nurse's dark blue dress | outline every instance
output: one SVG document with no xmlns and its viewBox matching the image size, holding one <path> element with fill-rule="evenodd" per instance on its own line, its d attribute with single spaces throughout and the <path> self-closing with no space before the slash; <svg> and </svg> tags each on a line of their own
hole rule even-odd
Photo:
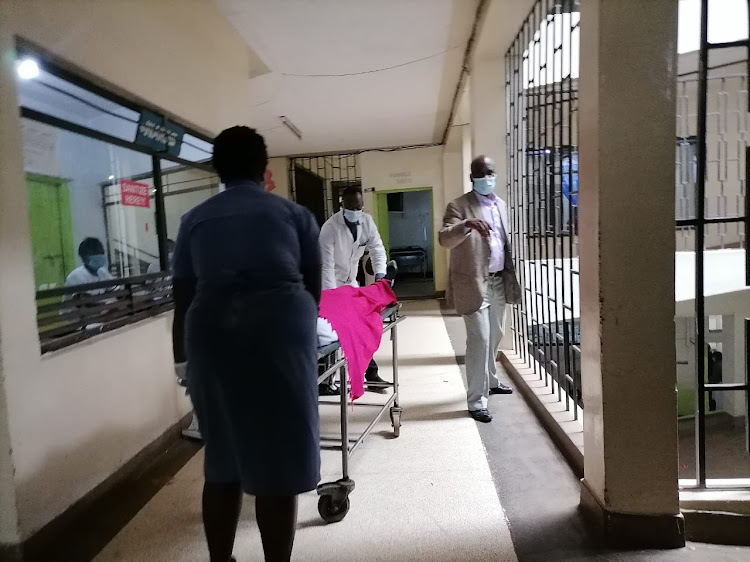
<svg viewBox="0 0 750 562">
<path fill-rule="evenodd" d="M 320 480 L 319 418 L 317 402 L 317 307 L 313 296 L 304 288 L 302 270 L 320 264 L 319 229 L 311 213 L 299 205 L 264 191 L 258 183 L 244 182 L 209 199 L 184 215 L 173 261 L 175 279 L 196 280 L 196 294 L 186 316 L 186 346 L 189 389 L 205 443 L 205 477 L 209 483 L 240 482 L 245 492 L 254 495 L 291 495 L 313 490 Z"/>
</svg>

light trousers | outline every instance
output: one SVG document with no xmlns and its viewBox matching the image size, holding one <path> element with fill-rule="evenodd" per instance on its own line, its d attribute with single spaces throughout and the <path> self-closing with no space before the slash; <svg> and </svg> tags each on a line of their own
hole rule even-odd
<svg viewBox="0 0 750 562">
<path fill-rule="evenodd" d="M 496 358 L 499 346 L 505 331 L 505 315 L 506 303 L 504 285 L 502 277 L 489 277 L 486 298 L 481 308 L 473 314 L 463 316 L 466 327 L 467 339 L 465 362 L 467 381 L 467 396 L 468 410 L 473 411 L 487 409 L 489 390 L 498 386 Z"/>
</svg>

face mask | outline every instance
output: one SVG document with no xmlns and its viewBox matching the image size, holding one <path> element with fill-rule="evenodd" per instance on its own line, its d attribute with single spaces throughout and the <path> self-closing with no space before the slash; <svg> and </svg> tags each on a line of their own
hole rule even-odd
<svg viewBox="0 0 750 562">
<path fill-rule="evenodd" d="M 362 210 L 352 210 L 344 209 L 343 213 L 346 220 L 353 223 L 358 223 L 362 218 L 363 214 L 364 214 Z"/>
<path fill-rule="evenodd" d="M 86 266 L 92 271 L 97 272 L 101 269 L 107 267 L 107 257 L 103 254 L 98 255 L 89 256 L 86 262 Z"/>
<path fill-rule="evenodd" d="M 485 177 L 483 178 L 473 178 L 473 189 L 478 193 L 482 195 L 488 195 L 495 191 L 496 183 L 496 177 Z"/>
</svg>

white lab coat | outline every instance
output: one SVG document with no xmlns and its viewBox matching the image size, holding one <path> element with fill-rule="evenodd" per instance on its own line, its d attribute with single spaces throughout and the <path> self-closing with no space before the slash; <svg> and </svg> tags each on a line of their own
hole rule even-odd
<svg viewBox="0 0 750 562">
<path fill-rule="evenodd" d="M 73 270 L 68 276 L 65 283 L 66 286 L 72 286 L 88 284 L 115 279 L 106 268 L 101 268 L 96 274 L 92 274 L 85 266 L 80 266 Z M 91 294 L 98 294 L 98 292 L 103 292 L 103 290 L 92 291 Z"/>
<path fill-rule="evenodd" d="M 343 211 L 339 211 L 330 218 L 323 226 L 320 233 L 320 242 L 322 258 L 322 290 L 331 289 L 345 285 L 357 286 L 357 276 L 359 263 L 365 251 L 369 251 L 375 274 L 386 275 L 386 256 L 385 249 L 373 218 L 368 214 L 364 213 L 357 230 L 357 241 L 353 239 L 351 231 L 344 221 Z"/>
<path fill-rule="evenodd" d="M 114 278 L 106 268 L 99 269 L 97 273 L 93 274 L 84 266 L 79 266 L 70 273 L 66 279 L 65 285 L 69 287 L 113 280 Z M 86 292 L 91 295 L 97 295 L 105 293 L 106 289 L 95 289 Z M 74 298 L 74 294 L 65 294 L 62 299 L 63 302 L 69 302 Z M 91 323 L 86 326 L 87 329 L 94 329 L 99 327 L 103 324 L 97 323 Z M 75 308 L 61 307 L 60 314 L 69 312 Z M 107 299 L 102 303 L 111 303 L 116 302 L 116 299 Z M 107 310 L 101 312 L 102 315 L 107 313 Z"/>
</svg>

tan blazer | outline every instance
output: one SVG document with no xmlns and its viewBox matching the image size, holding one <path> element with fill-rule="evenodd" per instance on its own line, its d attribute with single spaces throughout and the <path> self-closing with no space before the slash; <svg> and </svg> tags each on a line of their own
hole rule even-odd
<svg viewBox="0 0 750 562">
<path fill-rule="evenodd" d="M 480 308 L 486 295 L 489 272 L 490 245 L 488 240 L 475 231 L 467 235 L 465 223 L 468 218 L 485 219 L 475 192 L 469 192 L 448 204 L 443 221 L 443 226 L 439 233 L 439 241 L 442 246 L 451 250 L 450 255 L 449 280 L 447 295 L 449 303 L 454 306 L 458 314 L 465 315 L 472 314 Z M 506 230 L 505 259 L 505 268 L 503 275 L 506 300 L 508 304 L 519 304 L 522 299 L 522 291 L 517 279 L 511 251 L 510 238 L 508 232 L 507 203 L 498 198 L 497 202 L 503 226 Z"/>
</svg>

